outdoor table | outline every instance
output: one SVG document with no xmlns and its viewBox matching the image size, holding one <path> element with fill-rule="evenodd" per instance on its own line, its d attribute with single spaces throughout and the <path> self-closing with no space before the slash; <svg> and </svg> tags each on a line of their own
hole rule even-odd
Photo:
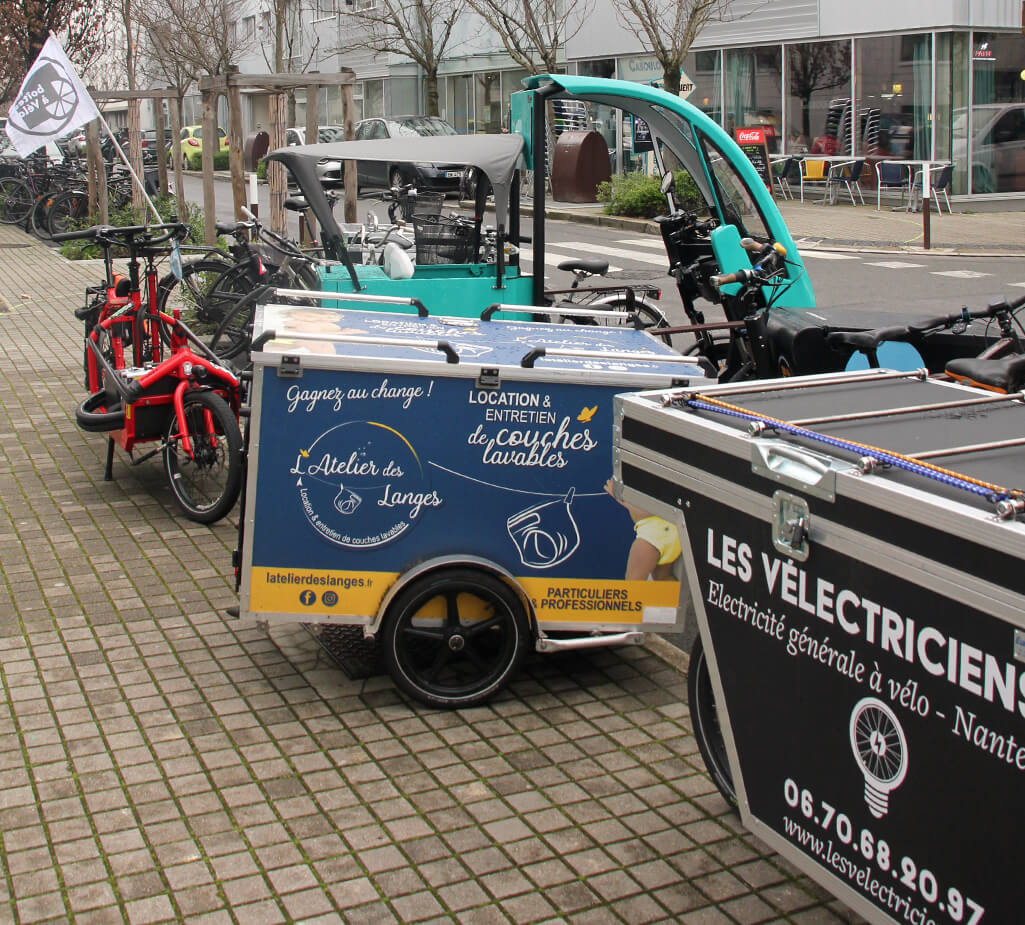
<svg viewBox="0 0 1025 925">
<path fill-rule="evenodd" d="M 929 186 L 929 176 L 932 170 L 940 168 L 947 165 L 950 161 L 921 159 L 884 159 L 877 162 L 875 166 L 877 177 L 877 211 L 881 209 L 881 190 L 878 183 L 880 164 L 892 164 L 907 168 L 909 181 L 909 203 L 905 211 L 918 211 L 914 204 L 914 198 L 915 184 L 914 179 L 916 170 L 922 175 L 921 191 L 923 200 L 928 196 Z"/>
</svg>

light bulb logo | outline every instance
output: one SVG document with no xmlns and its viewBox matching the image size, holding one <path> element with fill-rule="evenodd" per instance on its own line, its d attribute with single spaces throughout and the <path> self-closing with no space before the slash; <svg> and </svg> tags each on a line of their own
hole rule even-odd
<svg viewBox="0 0 1025 925">
<path fill-rule="evenodd" d="M 855 759 L 865 779 L 865 800 L 872 815 L 880 819 L 888 813 L 890 793 L 903 783 L 908 769 L 908 749 L 905 734 L 894 712 L 882 701 L 873 697 L 865 697 L 856 704 L 851 715 L 849 728 L 851 745 Z"/>
</svg>

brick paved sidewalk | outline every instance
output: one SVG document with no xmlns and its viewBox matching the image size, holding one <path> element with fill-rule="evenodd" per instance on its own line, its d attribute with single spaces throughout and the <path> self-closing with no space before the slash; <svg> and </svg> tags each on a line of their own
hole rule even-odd
<svg viewBox="0 0 1025 925">
<path fill-rule="evenodd" d="M 520 678 L 489 706 L 458 713 L 432 711 L 404 700 L 385 676 L 351 682 L 302 627 L 274 633 L 224 617 L 235 599 L 229 576 L 236 523 L 230 518 L 208 529 L 180 518 L 157 459 L 132 469 L 119 452 L 113 482 L 103 483 L 104 438 L 79 432 L 72 413 L 83 397 L 81 330 L 73 315 L 85 283 L 100 280 L 98 265 L 73 265 L 7 225 L 0 228 L 0 455 L 0 831 L 2 835 L 1 922 L 79 923 L 234 922 L 662 922 L 723 923 L 852 921 L 843 909 L 742 829 L 705 774 L 690 730 L 684 677 L 647 647 L 530 658 Z"/>
</svg>

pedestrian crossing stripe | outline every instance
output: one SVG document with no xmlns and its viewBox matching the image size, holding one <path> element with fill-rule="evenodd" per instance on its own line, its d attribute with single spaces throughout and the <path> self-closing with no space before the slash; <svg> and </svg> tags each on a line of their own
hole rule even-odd
<svg viewBox="0 0 1025 925">
<path fill-rule="evenodd" d="M 644 263 L 658 266 L 663 269 L 667 269 L 667 258 L 664 251 L 660 254 L 650 254 L 590 243 L 578 242 L 560 242 L 557 246 L 569 249 L 577 249 L 592 256 L 609 256 L 628 261 Z"/>
<path fill-rule="evenodd" d="M 970 279 L 981 278 L 992 274 L 970 270 L 950 270 L 948 271 L 931 271 L 931 275 L 935 275 L 963 279 Z"/>
<path fill-rule="evenodd" d="M 622 239 L 615 242 L 622 245 L 632 245 L 656 249 L 664 253 L 664 243 L 661 237 L 651 235 L 643 238 L 629 239 Z"/>
<path fill-rule="evenodd" d="M 901 269 L 920 268 L 926 265 L 922 264 L 902 261 L 879 261 L 877 262 L 868 262 L 867 265 L 891 269 Z"/>
<path fill-rule="evenodd" d="M 857 255 L 844 253 L 813 250 L 808 251 L 799 251 L 800 256 L 805 259 L 811 258 L 815 259 L 832 260 L 856 260 L 860 259 Z"/>
<path fill-rule="evenodd" d="M 568 255 L 556 252 L 551 250 L 546 247 L 545 254 L 545 264 L 557 268 L 558 264 L 567 260 L 576 259 L 578 255 Z M 531 248 L 521 246 L 519 249 L 520 265 L 524 266 L 533 262 L 533 252 Z M 621 267 L 610 265 L 608 272 L 611 273 L 623 271 Z"/>
</svg>

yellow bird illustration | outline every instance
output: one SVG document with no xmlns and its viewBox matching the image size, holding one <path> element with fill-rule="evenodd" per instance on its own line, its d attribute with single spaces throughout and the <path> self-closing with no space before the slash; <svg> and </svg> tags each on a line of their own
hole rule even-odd
<svg viewBox="0 0 1025 925">
<path fill-rule="evenodd" d="M 300 455 L 304 458 L 309 458 L 310 453 L 306 450 L 300 448 Z"/>
<path fill-rule="evenodd" d="M 577 420 L 583 423 L 589 423 L 597 411 L 598 407 L 597 405 L 589 408 L 585 407 L 581 411 L 577 416 Z"/>
</svg>

